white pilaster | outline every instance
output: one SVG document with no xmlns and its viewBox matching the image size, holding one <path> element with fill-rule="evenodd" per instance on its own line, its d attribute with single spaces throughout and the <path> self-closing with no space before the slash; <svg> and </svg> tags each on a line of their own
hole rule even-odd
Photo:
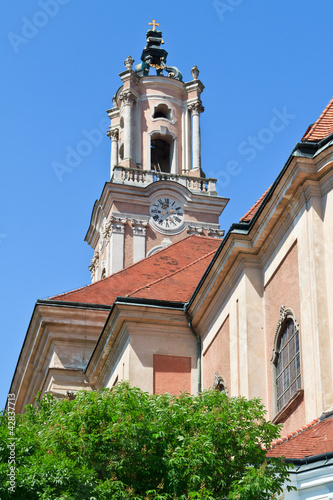
<svg viewBox="0 0 333 500">
<path fill-rule="evenodd" d="M 133 140 L 134 136 L 133 129 L 133 106 L 136 100 L 135 94 L 129 90 L 125 90 L 120 93 L 119 99 L 123 101 L 124 130 L 124 160 L 133 160 Z"/>
<path fill-rule="evenodd" d="M 146 257 L 146 230 L 148 223 L 147 221 L 134 220 L 132 221 L 133 233 L 133 263 L 134 263 Z"/>
<path fill-rule="evenodd" d="M 121 218 L 111 217 L 111 228 L 110 226 L 111 233 L 109 247 L 110 247 L 109 254 L 109 258 L 110 260 L 109 265 L 110 275 L 123 269 L 124 267 L 124 248 L 125 230 L 125 226 L 127 222 L 127 219 Z"/>
<path fill-rule="evenodd" d="M 113 170 L 116 165 L 118 165 L 118 141 L 119 133 L 118 129 L 110 129 L 107 133 L 111 140 L 111 167 L 110 178 L 112 178 Z"/>
<path fill-rule="evenodd" d="M 204 107 L 203 107 L 200 99 L 194 103 L 190 104 L 189 108 L 192 113 L 192 148 L 193 160 L 192 169 L 201 169 L 201 145 L 200 122 L 200 113 L 204 111 Z"/>
</svg>

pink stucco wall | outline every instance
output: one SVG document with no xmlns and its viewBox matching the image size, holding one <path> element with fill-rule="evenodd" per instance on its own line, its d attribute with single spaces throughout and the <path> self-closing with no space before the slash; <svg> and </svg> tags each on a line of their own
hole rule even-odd
<svg viewBox="0 0 333 500">
<path fill-rule="evenodd" d="M 154 390 L 154 394 L 158 394 L 169 393 L 173 395 L 177 395 L 181 392 L 187 391 L 191 393 L 191 358 L 183 356 L 171 356 L 154 354 L 153 359 Z"/>
<path fill-rule="evenodd" d="M 230 340 L 229 319 L 229 315 L 225 320 L 216 334 L 203 354 L 203 370 L 204 374 L 203 381 L 203 388 L 207 389 L 213 386 L 214 378 L 216 372 L 223 377 L 227 387 L 230 389 Z"/>
<path fill-rule="evenodd" d="M 293 310 L 297 320 L 300 322 L 300 300 L 297 241 L 295 241 L 264 288 L 265 306 L 266 355 L 267 364 L 266 368 L 268 379 L 268 387 L 269 417 L 274 419 L 272 397 L 271 362 L 275 335 L 280 315 L 280 307 L 283 305 Z M 292 409 L 290 414 L 283 418 L 285 431 L 293 430 L 305 422 L 304 404 L 300 403 L 297 407 Z M 301 334 L 301 324 L 300 326 L 300 336 Z"/>
</svg>

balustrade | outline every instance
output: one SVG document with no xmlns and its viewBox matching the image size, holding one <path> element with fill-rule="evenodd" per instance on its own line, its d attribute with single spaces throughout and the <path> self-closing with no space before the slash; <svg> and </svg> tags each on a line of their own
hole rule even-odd
<svg viewBox="0 0 333 500">
<path fill-rule="evenodd" d="M 170 173 L 151 171 L 147 171 L 142 169 L 118 166 L 114 167 L 112 182 L 119 183 L 141 185 L 145 186 L 153 182 L 168 181 L 177 182 L 182 185 L 187 187 L 190 191 L 194 191 L 213 195 L 216 194 L 216 179 L 197 177 L 192 177 L 185 175 L 179 175 Z"/>
</svg>

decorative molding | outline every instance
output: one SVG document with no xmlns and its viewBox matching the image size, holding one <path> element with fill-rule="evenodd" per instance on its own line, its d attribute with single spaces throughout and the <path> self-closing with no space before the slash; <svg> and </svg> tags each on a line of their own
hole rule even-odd
<svg viewBox="0 0 333 500">
<path fill-rule="evenodd" d="M 125 225 L 126 225 L 128 221 L 127 218 L 111 216 L 109 220 L 110 224 L 110 234 L 114 233 L 123 234 L 124 234 L 125 229 Z"/>
<path fill-rule="evenodd" d="M 215 371 L 215 376 L 213 384 L 213 389 L 215 390 L 219 390 L 217 391 L 222 392 L 228 396 L 228 390 L 226 387 L 226 385 L 223 377 L 216 372 Z"/>
<path fill-rule="evenodd" d="M 222 238 L 224 236 L 225 232 L 226 231 L 218 229 L 212 228 L 208 228 L 208 236 L 216 238 Z"/>
<path fill-rule="evenodd" d="M 276 329 L 274 339 L 274 344 L 272 356 L 271 360 L 273 364 L 276 364 L 279 352 L 278 345 L 279 338 L 281 330 L 283 326 L 283 325 L 287 319 L 292 319 L 294 323 L 294 326 L 297 331 L 299 331 L 299 324 L 296 319 L 295 315 L 292 309 L 291 308 L 287 308 L 283 305 L 281 305 L 280 310 L 280 315 L 278 323 Z"/>
<path fill-rule="evenodd" d="M 136 101 L 137 99 L 135 95 L 131 90 L 127 89 L 128 90 L 124 90 L 120 93 L 119 98 L 122 102 L 123 100 L 124 105 L 133 105 Z"/>
<path fill-rule="evenodd" d="M 133 230 L 133 234 L 136 236 L 146 236 L 146 230 L 148 225 L 148 221 L 140 220 L 133 219 L 131 222 Z"/>
<path fill-rule="evenodd" d="M 108 241 L 110 237 L 111 231 L 112 221 L 110 220 L 106 222 L 104 229 L 102 234 L 105 240 Z"/>
<path fill-rule="evenodd" d="M 198 115 L 203 112 L 204 112 L 205 109 L 203 105 L 202 106 L 202 102 L 199 98 L 198 100 L 188 105 L 188 109 L 192 112 L 192 116 L 197 115 Z"/>
<path fill-rule="evenodd" d="M 172 124 L 176 123 L 176 119 L 174 115 L 174 110 L 172 106 L 171 107 L 169 101 L 159 100 L 159 102 L 153 105 L 153 107 L 152 111 L 150 115 L 150 119 L 153 121 L 161 120 Z M 162 117 L 154 118 L 154 115 L 157 110 L 161 105 L 162 105 L 166 106 L 169 112 L 169 117 Z"/>
<path fill-rule="evenodd" d="M 92 259 L 91 258 L 91 263 L 88 268 L 91 274 L 91 280 L 93 281 L 95 277 L 95 274 L 97 270 L 99 261 L 99 254 L 96 250 Z"/>
<path fill-rule="evenodd" d="M 106 278 L 106 263 L 107 262 L 103 261 L 101 267 L 101 272 L 100 279 L 102 279 Z"/>
<path fill-rule="evenodd" d="M 106 222 L 105 218 L 101 226 L 100 232 L 99 251 L 102 252 L 105 245 L 107 245 L 110 235 L 110 221 Z"/>
<path fill-rule="evenodd" d="M 117 128 L 113 128 L 112 130 L 109 126 L 110 130 L 107 131 L 107 136 L 109 136 L 112 142 L 117 141 L 118 141 L 119 135 L 119 129 Z"/>
<path fill-rule="evenodd" d="M 187 233 L 191 235 L 193 234 L 197 235 L 201 235 L 204 234 L 204 230 L 203 227 L 199 226 L 197 226 L 187 225 L 186 230 L 187 228 Z"/>
</svg>

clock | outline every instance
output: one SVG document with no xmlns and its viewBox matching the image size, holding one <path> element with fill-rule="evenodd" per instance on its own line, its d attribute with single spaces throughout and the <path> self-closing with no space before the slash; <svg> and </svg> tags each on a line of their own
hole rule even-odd
<svg viewBox="0 0 333 500">
<path fill-rule="evenodd" d="M 151 204 L 150 209 L 150 213 L 153 223 L 159 228 L 167 231 L 172 230 L 178 229 L 183 224 L 184 212 L 183 208 L 178 201 L 171 197 L 160 197 Z"/>
</svg>

